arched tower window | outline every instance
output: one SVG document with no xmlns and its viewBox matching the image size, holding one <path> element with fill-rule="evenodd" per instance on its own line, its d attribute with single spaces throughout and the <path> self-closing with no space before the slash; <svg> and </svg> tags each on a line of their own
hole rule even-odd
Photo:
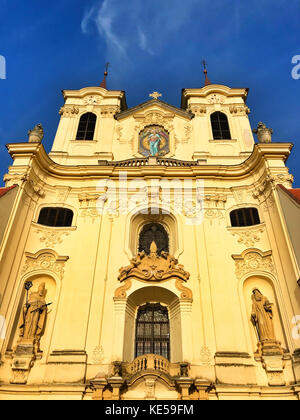
<svg viewBox="0 0 300 420">
<path fill-rule="evenodd" d="M 46 207 L 41 210 L 39 215 L 38 224 L 45 225 L 43 226 L 60 227 L 68 227 L 72 226 L 73 216 L 73 211 L 69 209 L 65 208 L 53 207 Z"/>
<path fill-rule="evenodd" d="M 231 139 L 231 137 L 229 125 L 227 115 L 221 112 L 214 112 L 211 116 L 211 123 L 213 135 L 214 140 L 223 139 Z"/>
<path fill-rule="evenodd" d="M 145 225 L 141 231 L 139 238 L 139 252 L 144 251 L 148 256 L 150 253 L 150 247 L 152 242 L 154 241 L 157 247 L 158 253 L 159 255 L 162 251 L 169 252 L 169 239 L 168 234 L 165 229 L 161 224 L 157 223 L 151 223 L 146 225 Z"/>
<path fill-rule="evenodd" d="M 90 113 L 86 113 L 81 116 L 79 124 L 77 133 L 76 140 L 92 140 L 94 139 L 94 135 L 96 123 L 97 118 L 95 114 L 88 112 Z"/>
<path fill-rule="evenodd" d="M 135 357 L 141 356 L 147 354 L 155 354 L 160 355 L 169 360 L 170 358 L 170 330 L 168 312 L 167 308 L 158 303 L 152 304 L 148 303 L 139 308 L 136 323 L 136 334 Z"/>
<path fill-rule="evenodd" d="M 258 211 L 256 208 L 240 208 L 242 209 L 233 210 L 230 214 L 231 223 L 232 227 L 242 227 L 256 225 L 261 223 Z"/>
</svg>

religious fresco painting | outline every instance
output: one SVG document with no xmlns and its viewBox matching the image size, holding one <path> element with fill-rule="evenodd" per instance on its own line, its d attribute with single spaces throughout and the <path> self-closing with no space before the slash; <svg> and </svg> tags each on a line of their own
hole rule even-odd
<svg viewBox="0 0 300 420">
<path fill-rule="evenodd" d="M 162 127 L 153 125 L 152 126 L 148 126 L 140 133 L 139 142 L 139 153 L 147 157 L 150 156 L 162 156 L 166 155 L 169 151 L 169 135 Z"/>
</svg>

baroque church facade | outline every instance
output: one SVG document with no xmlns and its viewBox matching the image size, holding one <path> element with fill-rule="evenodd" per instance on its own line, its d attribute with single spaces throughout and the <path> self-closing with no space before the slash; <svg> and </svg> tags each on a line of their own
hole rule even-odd
<svg viewBox="0 0 300 420">
<path fill-rule="evenodd" d="M 51 152 L 47 154 L 42 144 L 43 129 L 40 124 L 29 132 L 29 141 L 6 145 L 13 162 L 4 178 L 5 188 L 0 188 L 0 314 L 3 320 L 0 344 L 0 399 L 86 399 L 103 400 L 156 399 L 179 400 L 254 399 L 300 399 L 300 336 L 299 332 L 300 296 L 299 280 L 300 246 L 297 234 L 300 203 L 299 190 L 292 188 L 293 177 L 285 164 L 293 148 L 291 143 L 272 141 L 272 130 L 260 123 L 255 131 L 259 143 L 254 141 L 246 103 L 248 91 L 210 83 L 207 78 L 203 88 L 182 89 L 181 108 L 166 104 L 155 91 L 149 100 L 133 108 L 127 108 L 125 92 L 107 90 L 105 78 L 101 86 L 63 91 L 64 105 L 60 111 L 61 118 Z"/>
</svg>

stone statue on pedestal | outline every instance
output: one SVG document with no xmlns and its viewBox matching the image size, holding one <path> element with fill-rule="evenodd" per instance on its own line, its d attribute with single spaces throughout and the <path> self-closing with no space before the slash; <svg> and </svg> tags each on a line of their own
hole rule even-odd
<svg viewBox="0 0 300 420">
<path fill-rule="evenodd" d="M 34 143 L 41 143 L 43 139 L 44 135 L 44 130 L 42 124 L 37 124 L 32 130 L 28 131 L 29 141 L 29 142 Z"/>
<path fill-rule="evenodd" d="M 254 134 L 256 134 L 259 141 L 259 143 L 271 143 L 272 141 L 272 139 L 273 129 L 269 128 L 267 128 L 265 124 L 261 122 L 259 122 L 257 128 L 252 130 Z"/>
<path fill-rule="evenodd" d="M 259 340 L 262 344 L 266 341 L 272 341 L 276 340 L 275 335 L 273 323 L 273 316 L 272 305 L 265 296 L 264 297 L 258 289 L 254 289 L 252 296 L 252 311 L 251 318 L 252 322 L 256 328 Z"/>
</svg>

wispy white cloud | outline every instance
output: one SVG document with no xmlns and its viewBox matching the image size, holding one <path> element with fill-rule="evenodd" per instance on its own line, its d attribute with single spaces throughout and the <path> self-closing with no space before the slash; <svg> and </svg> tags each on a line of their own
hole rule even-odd
<svg viewBox="0 0 300 420">
<path fill-rule="evenodd" d="M 92 26 L 96 27 L 99 34 L 106 42 L 109 55 L 121 59 L 125 59 L 129 62 L 137 51 L 143 52 L 152 56 L 157 54 L 164 49 L 169 38 L 184 26 L 192 15 L 195 7 L 199 6 L 199 3 L 205 3 L 209 0 L 189 0 L 185 2 L 181 0 L 152 0 L 148 2 L 144 0 L 130 0 L 126 1 L 114 0 L 105 0 L 100 2 L 98 0 L 85 14 L 81 23 L 81 28 L 83 33 L 87 33 Z"/>
</svg>

